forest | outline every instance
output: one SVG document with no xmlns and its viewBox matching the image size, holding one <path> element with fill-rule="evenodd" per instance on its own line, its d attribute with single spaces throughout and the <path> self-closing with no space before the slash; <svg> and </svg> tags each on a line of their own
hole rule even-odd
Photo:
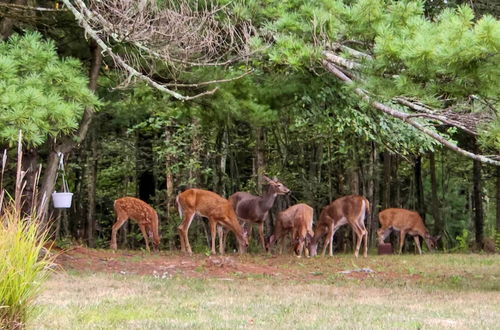
<svg viewBox="0 0 500 330">
<path fill-rule="evenodd" d="M 365 221 L 370 257 L 376 254 L 379 213 L 388 207 L 418 211 L 431 235 L 441 237 L 436 248 L 441 253 L 495 253 L 500 247 L 500 7 L 495 1 L 435 0 L 213 0 L 0 0 L 0 149 L 2 153 L 2 199 L 14 198 L 20 186 L 15 174 L 23 173 L 22 212 L 34 212 L 48 231 L 48 239 L 61 250 L 81 245 L 94 252 L 110 248 L 111 231 L 115 222 L 114 201 L 128 195 L 149 203 L 159 214 L 160 251 L 179 252 L 181 244 L 177 227 L 182 223 L 175 197 L 189 187 L 212 191 L 227 199 L 235 192 L 266 193 L 270 177 L 287 187 L 291 192 L 278 196 L 263 224 L 266 242 L 275 229 L 278 212 L 301 202 L 313 207 L 313 227 L 324 207 L 342 196 L 363 195 L 370 204 Z M 210 255 L 210 223 L 197 216 L 190 226 L 189 238 L 195 254 Z M 136 221 L 128 221 L 118 232 L 118 249 L 137 252 L 144 249 L 143 237 Z M 334 254 L 353 254 L 355 234 L 348 225 L 337 230 L 333 243 Z M 73 192 L 70 208 L 53 208 L 52 192 Z M 255 227 L 247 249 L 250 254 L 264 253 Z M 411 238 L 406 239 L 404 254 L 416 254 Z M 231 235 L 226 250 L 231 254 L 238 246 Z M 397 245 L 398 234 L 388 240 Z M 22 162 L 16 162 L 21 146 Z"/>
</svg>

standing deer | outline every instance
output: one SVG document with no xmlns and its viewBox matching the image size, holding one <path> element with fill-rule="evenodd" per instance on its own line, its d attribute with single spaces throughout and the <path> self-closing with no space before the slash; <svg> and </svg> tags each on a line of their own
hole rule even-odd
<svg viewBox="0 0 500 330">
<path fill-rule="evenodd" d="M 288 233 L 292 233 L 292 242 L 294 246 L 294 250 L 297 256 L 301 257 L 305 244 L 307 247 L 314 234 L 312 229 L 313 217 L 313 208 L 306 204 L 297 204 L 285 210 L 278 213 L 275 224 L 274 231 L 269 240 L 269 250 L 271 249 L 276 241 L 281 241 L 280 255 L 282 252 L 284 247 L 285 237 Z M 308 249 L 306 246 L 306 256 L 308 256 Z"/>
<path fill-rule="evenodd" d="M 379 244 L 383 244 L 385 239 L 390 233 L 393 230 L 400 232 L 399 252 L 401 255 L 405 239 L 406 234 L 412 235 L 420 255 L 422 253 L 419 239 L 419 235 L 423 237 L 429 249 L 430 250 L 434 249 L 440 236 L 435 237 L 431 236 L 426 228 L 420 215 L 416 212 L 404 209 L 396 208 L 388 208 L 379 213 L 379 221 L 381 225 L 381 228 L 377 230 L 377 233 Z"/>
<path fill-rule="evenodd" d="M 317 248 L 319 240 L 326 234 L 326 238 L 323 248 L 322 255 L 325 256 L 326 248 L 329 244 L 329 255 L 333 257 L 333 237 L 338 228 L 345 224 L 349 224 L 357 236 L 357 242 L 354 256 L 358 258 L 361 241 L 364 240 L 364 257 L 367 257 L 367 231 L 364 224 L 365 215 L 370 213 L 370 205 L 368 201 L 365 197 L 356 195 L 348 195 L 340 198 L 334 201 L 327 206 L 323 208 L 317 223 L 315 232 L 310 244 L 311 256 L 317 255 Z"/>
<path fill-rule="evenodd" d="M 182 218 L 182 222 L 178 227 L 182 251 L 192 254 L 191 248 L 188 238 L 188 231 L 195 214 L 208 218 L 211 235 L 211 253 L 215 255 L 215 237 L 217 225 L 220 225 L 234 232 L 239 245 L 239 252 L 243 253 L 248 245 L 248 241 L 245 233 L 239 223 L 235 213 L 229 201 L 215 193 L 210 191 L 198 189 L 188 189 L 178 195 L 176 199 L 179 213 Z M 224 255 L 224 247 L 221 233 L 219 231 L 220 253 Z"/>
<path fill-rule="evenodd" d="M 114 201 L 114 208 L 116 216 L 116 221 L 112 228 L 112 236 L 110 246 L 113 250 L 117 250 L 116 236 L 117 232 L 129 218 L 134 219 L 138 224 L 145 241 L 147 250 L 150 251 L 148 237 L 152 238 L 154 251 L 158 251 L 160 239 L 158 232 L 158 217 L 157 213 L 150 205 L 139 199 L 132 197 L 123 197 Z"/>
<path fill-rule="evenodd" d="M 234 209 L 239 220 L 248 224 L 257 224 L 261 243 L 265 251 L 266 245 L 264 237 L 264 223 L 269 211 L 273 205 L 277 195 L 283 195 L 288 193 L 291 191 L 276 179 L 272 180 L 265 176 L 262 177 L 269 183 L 269 187 L 266 193 L 261 196 L 255 196 L 246 192 L 237 192 L 231 195 L 229 199 Z"/>
</svg>

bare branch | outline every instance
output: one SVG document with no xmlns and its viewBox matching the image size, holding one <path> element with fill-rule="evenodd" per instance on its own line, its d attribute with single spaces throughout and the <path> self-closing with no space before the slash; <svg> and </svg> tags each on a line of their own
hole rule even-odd
<svg viewBox="0 0 500 330">
<path fill-rule="evenodd" d="M 167 93 L 180 100 L 184 100 L 188 99 L 188 98 L 159 84 L 148 77 L 142 74 L 132 67 L 127 64 L 121 57 L 115 54 L 112 50 L 98 35 L 96 31 L 94 31 L 86 21 L 80 12 L 71 4 L 70 0 L 62 0 L 67 7 L 74 15 L 76 19 L 85 31 L 101 48 L 103 53 L 107 53 L 117 64 L 128 72 L 132 76 L 136 76 L 149 84 L 154 87 L 162 91 Z"/>
<path fill-rule="evenodd" d="M 3 7 L 9 9 L 20 10 L 29 11 L 50 12 L 64 12 L 67 10 L 61 9 L 50 8 L 42 7 L 36 7 L 19 4 L 13 3 L 4 3 L 0 2 L 0 7 Z"/>
<path fill-rule="evenodd" d="M 360 59 L 373 60 L 372 56 L 354 49 L 338 43 L 333 43 L 331 46 L 333 50 L 339 50 L 343 51 L 356 58 Z"/>
<path fill-rule="evenodd" d="M 232 81 L 240 79 L 245 76 L 248 75 L 254 71 L 250 70 L 238 76 L 231 78 L 217 80 L 207 81 L 199 83 L 185 84 L 187 83 L 170 83 L 164 84 L 165 86 L 176 87 L 199 87 L 208 85 L 212 84 L 229 82 Z"/>
<path fill-rule="evenodd" d="M 325 51 L 323 54 L 326 58 L 329 61 L 342 66 L 348 69 L 360 69 L 362 66 L 358 63 L 344 58 L 332 53 L 332 52 Z"/>
<path fill-rule="evenodd" d="M 444 116 L 435 114 L 425 107 L 414 103 L 407 100 L 403 98 L 396 98 L 395 101 L 416 111 L 422 112 L 418 114 L 411 115 L 411 117 L 423 117 L 440 121 L 445 124 L 449 125 L 454 126 L 473 136 L 477 136 L 477 132 L 473 130 L 466 127 L 459 122 L 451 119 L 449 119 Z"/>
<path fill-rule="evenodd" d="M 401 120 L 407 123 L 431 137 L 446 147 L 469 158 L 491 165 L 500 166 L 500 161 L 494 160 L 486 157 L 482 155 L 478 155 L 465 150 L 453 144 L 437 133 L 427 128 L 423 125 L 412 119 L 411 115 L 394 109 L 386 105 L 376 101 L 374 101 L 360 88 L 355 88 L 354 91 L 364 100 L 370 104 L 376 109 L 381 111 L 393 117 Z M 332 63 L 325 59 L 323 62 L 324 67 L 330 72 L 347 84 L 352 85 L 354 82 L 341 71 Z"/>
</svg>

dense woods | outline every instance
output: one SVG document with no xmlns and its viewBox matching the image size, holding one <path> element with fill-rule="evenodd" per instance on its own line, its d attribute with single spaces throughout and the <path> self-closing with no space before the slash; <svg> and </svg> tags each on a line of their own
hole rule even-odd
<svg viewBox="0 0 500 330">
<path fill-rule="evenodd" d="M 500 69 L 500 27 L 498 7 L 481 0 L 471 8 L 468 1 L 305 1 L 247 1 L 241 2 L 157 1 L 108 1 L 69 1 L 0 1 L 0 33 L 4 41 L 0 45 L 0 145 L 13 158 L 19 129 L 23 130 L 24 168 L 27 172 L 26 207 L 36 203 L 51 227 L 53 238 L 62 245 L 76 240 L 91 247 L 108 247 L 114 220 L 113 200 L 125 196 L 135 196 L 153 205 L 160 217 L 161 249 L 180 249 L 176 227 L 181 223 L 174 197 L 187 188 L 196 187 L 214 191 L 226 198 L 237 190 L 260 194 L 266 186 L 262 176 L 276 177 L 292 191 L 291 195 L 279 196 L 266 223 L 266 236 L 271 235 L 277 212 L 299 202 L 313 206 L 316 220 L 323 207 L 343 195 L 360 194 L 370 201 L 371 212 L 366 221 L 370 246 L 375 247 L 379 212 L 392 206 L 418 211 L 433 234 L 441 234 L 440 248 L 448 251 L 493 250 L 500 245 L 500 129 L 499 113 Z M 73 202 L 71 209 L 54 209 L 42 199 L 61 187 L 58 152 L 63 154 Z M 205 221 L 193 221 L 189 238 L 195 252 L 209 252 L 209 230 Z M 119 231 L 119 247 L 138 248 L 143 246 L 141 231 L 130 221 Z M 334 244 L 335 250 L 350 251 L 353 247 L 349 228 L 337 232 Z M 38 202 L 30 199 L 30 190 L 41 165 Z M 13 185 L 14 162 L 7 162 L 6 185 Z M 261 251 L 254 235 L 250 251 Z M 166 19 L 178 12 L 179 21 Z"/>
</svg>

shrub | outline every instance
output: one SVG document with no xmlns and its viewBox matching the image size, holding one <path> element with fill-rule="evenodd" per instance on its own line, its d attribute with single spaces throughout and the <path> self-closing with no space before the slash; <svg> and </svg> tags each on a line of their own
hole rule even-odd
<svg viewBox="0 0 500 330">
<path fill-rule="evenodd" d="M 21 217 L 15 208 L 13 203 L 9 203 L 2 211 L 0 218 L 0 328 L 15 329 L 22 328 L 31 310 L 33 301 L 48 273 L 48 266 L 51 262 L 51 258 L 48 253 L 43 253 L 43 246 L 46 240 L 46 231 L 41 229 L 38 221 L 31 217 Z"/>
</svg>

